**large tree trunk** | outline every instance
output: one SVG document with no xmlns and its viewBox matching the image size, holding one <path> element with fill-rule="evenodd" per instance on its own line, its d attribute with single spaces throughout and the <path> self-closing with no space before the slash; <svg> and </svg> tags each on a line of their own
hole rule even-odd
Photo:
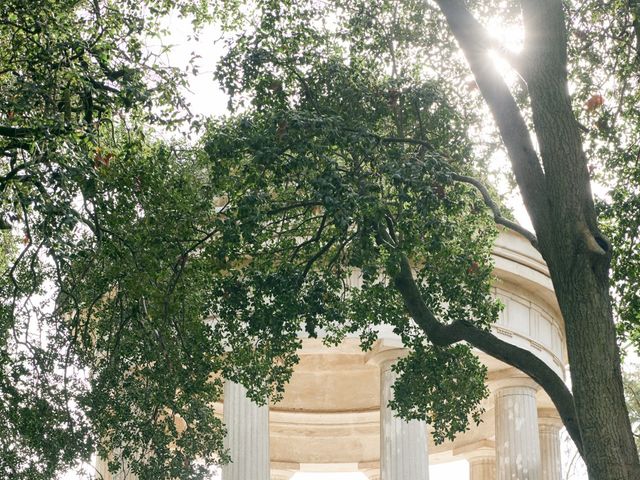
<svg viewBox="0 0 640 480">
<path fill-rule="evenodd" d="M 487 57 L 487 51 L 492 45 L 490 38 L 460 0 L 436 0 L 468 60 L 481 92 L 493 114 L 508 152 L 521 193 L 537 234 L 537 246 L 548 265 L 565 323 L 574 404 L 583 456 L 591 480 L 640 480 L 640 465 L 624 398 L 619 355 L 609 292 L 610 245 L 598 229 L 588 170 L 579 128 L 573 113 L 568 92 L 565 19 L 561 0 L 521 0 L 525 32 L 525 51 L 513 64 L 527 84 L 538 152 L 532 143 L 530 130 L 508 88 Z"/>
<path fill-rule="evenodd" d="M 552 275 L 557 296 L 565 322 L 567 344 L 575 406 L 583 444 L 583 457 L 588 468 L 589 478 L 594 480 L 609 479 L 640 479 L 640 467 L 625 403 L 621 376 L 620 359 L 612 316 L 607 277 L 603 272 L 595 273 L 587 254 L 573 256 L 574 261 L 562 268 L 552 268 Z"/>
</svg>

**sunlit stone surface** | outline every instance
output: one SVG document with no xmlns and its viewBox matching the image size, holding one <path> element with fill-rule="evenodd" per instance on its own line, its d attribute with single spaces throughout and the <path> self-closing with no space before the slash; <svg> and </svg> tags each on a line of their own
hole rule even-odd
<svg viewBox="0 0 640 480">
<path fill-rule="evenodd" d="M 485 454 L 476 456 L 472 456 L 468 459 L 469 463 L 469 472 L 470 480 L 496 480 L 496 461 L 494 452 L 490 452 L 490 454 Z"/>
<path fill-rule="evenodd" d="M 495 436 L 498 480 L 542 480 L 540 448 L 538 430 L 536 399 L 536 389 L 527 385 L 517 385 L 514 381 L 513 385 L 501 388 L 496 392 L 495 413 L 496 417 Z"/>
<path fill-rule="evenodd" d="M 562 427 L 562 423 L 558 416 L 551 410 L 543 410 L 539 412 L 539 430 L 542 464 L 542 478 L 545 480 L 562 480 L 562 469 L 559 434 Z"/>
<path fill-rule="evenodd" d="M 407 422 L 395 416 L 393 411 L 387 404 L 393 397 L 392 385 L 395 381 L 396 375 L 391 368 L 393 361 L 385 361 L 380 365 L 381 373 L 381 418 L 380 422 L 381 448 L 380 468 L 382 480 L 428 480 L 429 476 L 427 449 L 427 429 L 425 423 L 415 420 Z"/>
<path fill-rule="evenodd" d="M 549 397 L 519 372 L 503 363 L 479 353 L 481 359 L 489 368 L 488 385 L 491 395 L 483 404 L 485 411 L 481 424 L 460 435 L 452 442 L 436 445 L 427 437 L 428 448 L 406 448 L 404 442 L 411 436 L 421 437 L 415 431 L 386 435 L 390 412 L 384 408 L 390 391 L 387 386 L 392 380 L 386 366 L 405 353 L 398 337 L 388 328 L 380 328 L 380 338 L 371 352 L 360 352 L 358 338 L 349 338 L 341 345 L 331 348 L 323 346 L 321 340 L 304 339 L 301 360 L 286 391 L 284 401 L 271 406 L 271 464 L 273 473 L 297 471 L 314 472 L 362 472 L 370 479 L 395 480 L 393 468 L 387 469 L 387 458 L 398 458 L 412 451 L 409 464 L 422 464 L 426 479 L 427 465 L 463 460 L 469 461 L 469 477 L 474 480 L 519 479 L 557 480 L 547 465 L 558 466 L 554 456 L 559 450 L 559 439 L 554 433 L 545 437 L 546 427 L 541 427 L 538 435 L 537 410 L 556 414 Z M 492 331 L 498 337 L 533 352 L 563 378 L 566 360 L 563 324 L 546 267 L 538 253 L 526 240 L 510 232 L 504 232 L 499 237 L 494 250 L 496 282 L 493 293 L 506 305 Z M 350 283 L 357 288 L 360 280 L 354 275 Z M 409 478 L 410 473 L 402 472 L 400 478 Z M 428 461 L 421 456 L 428 450 Z M 505 390 L 509 384 L 516 390 Z M 510 443 L 504 446 L 505 437 Z"/>
</svg>

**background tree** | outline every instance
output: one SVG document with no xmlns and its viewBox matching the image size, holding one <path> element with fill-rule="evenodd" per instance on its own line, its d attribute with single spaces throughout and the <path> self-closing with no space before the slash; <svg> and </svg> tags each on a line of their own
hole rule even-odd
<svg viewBox="0 0 640 480">
<path fill-rule="evenodd" d="M 626 2 L 576 4 L 554 0 L 510 2 L 437 2 L 344 0 L 326 3 L 259 1 L 241 9 L 234 1 L 215 4 L 227 26 L 243 25 L 243 33 L 232 39 L 216 74 L 230 96 L 235 115 L 210 122 L 200 149 L 152 141 L 145 125 L 178 119 L 180 73 L 158 66 L 142 44 L 174 2 L 42 2 L 2 4 L 0 73 L 2 226 L 16 241 L 4 253 L 10 264 L 1 280 L 0 407 L 2 418 L 0 473 L 11 478 L 49 478 L 96 450 L 103 456 L 112 451 L 114 472 L 123 460 L 142 478 L 203 478 L 209 465 L 226 458 L 221 443 L 223 430 L 211 411 L 224 377 L 244 384 L 257 402 L 278 398 L 296 362 L 301 324 L 312 337 L 322 331 L 329 344 L 357 331 L 365 348 L 373 343 L 376 324 L 391 324 L 413 353 L 398 365 L 395 408 L 404 416 L 430 421 L 437 442 L 466 429 L 468 417 L 479 419 L 485 372 L 470 349 L 476 347 L 526 372 L 551 396 L 594 479 L 638 478 L 638 458 L 625 408 L 609 291 L 610 242 L 600 233 L 590 189 L 588 159 L 607 151 L 624 178 L 635 178 L 622 142 L 605 144 L 603 134 L 631 138 L 618 124 L 589 124 L 596 115 L 608 113 L 604 93 L 596 95 L 586 73 L 599 57 L 588 57 L 590 39 L 606 49 L 625 44 L 619 64 L 601 67 L 634 85 L 638 82 L 623 60 L 637 49 L 637 5 Z M 490 247 L 496 223 L 525 235 L 547 260 L 565 321 L 572 374 L 572 392 L 537 356 L 495 338 L 488 329 L 499 308 L 490 295 Z M 483 132 L 483 100 L 491 110 L 536 232 L 529 232 L 503 215 L 483 173 L 498 139 L 470 141 Z M 520 55 L 500 47 L 474 18 L 525 24 L 524 48 Z M 507 85 L 486 53 L 493 49 L 509 61 L 521 80 Z M 622 232 L 621 243 L 634 252 L 633 222 L 620 214 L 610 225 Z M 590 17 L 612 19 L 624 14 L 611 40 Z M 616 91 L 627 127 L 637 124 L 623 87 Z M 207 17 L 202 4 L 178 3 L 199 22 Z M 567 71 L 578 87 L 574 105 L 568 93 Z M 53 291 L 56 301 L 43 310 L 38 299 Z M 627 316 L 628 331 L 634 332 L 634 316 Z M 470 84 L 465 57 L 476 79 Z"/>
<path fill-rule="evenodd" d="M 92 453 L 122 452 L 111 459 L 114 471 L 122 459 L 142 478 L 203 478 L 209 465 L 223 458 L 221 422 L 213 416 L 212 402 L 219 397 L 220 381 L 210 377 L 220 369 L 220 345 L 203 322 L 210 299 L 198 288 L 215 269 L 203 265 L 216 259 L 200 255 L 201 266 L 186 265 L 190 255 L 213 235 L 215 212 L 199 157 L 179 145 L 160 145 L 147 135 L 150 124 L 170 125 L 188 113 L 179 92 L 185 73 L 164 66 L 145 44 L 159 29 L 162 18 L 176 9 L 192 16 L 195 26 L 207 17 L 204 3 L 160 1 L 134 2 L 43 0 L 29 2 L 8 0 L 0 5 L 0 232 L 2 236 L 0 298 L 0 478 L 50 479 L 82 461 L 88 462 Z"/>
<path fill-rule="evenodd" d="M 576 25 L 569 45 L 572 59 L 572 79 L 576 87 L 576 105 L 582 104 L 582 108 L 575 108 L 584 131 L 586 152 L 589 158 L 589 168 L 599 181 L 611 186 L 609 199 L 600 203 L 607 233 L 615 247 L 612 257 L 612 277 L 617 296 L 615 306 L 619 321 L 619 333 L 637 349 L 640 314 L 639 280 L 638 234 L 640 227 L 638 180 L 640 176 L 638 135 L 639 115 L 638 107 L 639 98 L 638 77 L 640 70 L 640 5 L 634 1 L 605 3 L 589 2 L 576 6 L 569 11 Z"/>
</svg>

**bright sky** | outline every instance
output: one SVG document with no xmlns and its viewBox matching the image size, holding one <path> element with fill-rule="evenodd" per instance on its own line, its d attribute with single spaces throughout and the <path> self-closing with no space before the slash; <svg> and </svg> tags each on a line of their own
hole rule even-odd
<svg viewBox="0 0 640 480">
<path fill-rule="evenodd" d="M 429 469 L 429 480 L 450 480 L 452 479 L 461 480 L 468 478 L 468 465 L 466 461 L 459 461 L 441 465 L 432 465 Z M 290 480 L 367 480 L 367 477 L 361 473 L 334 473 L 330 474 L 320 473 L 298 473 Z"/>
</svg>

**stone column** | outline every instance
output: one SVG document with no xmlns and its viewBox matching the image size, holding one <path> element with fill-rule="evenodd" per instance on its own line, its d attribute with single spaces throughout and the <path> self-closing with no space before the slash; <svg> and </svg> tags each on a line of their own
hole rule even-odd
<svg viewBox="0 0 640 480">
<path fill-rule="evenodd" d="M 515 379 L 497 390 L 495 400 L 497 480 L 547 480 L 542 475 L 536 401 L 536 384 L 529 379 Z"/>
<path fill-rule="evenodd" d="M 545 480 L 562 480 L 562 468 L 560 442 L 559 432 L 563 426 L 562 422 L 558 415 L 555 411 L 540 410 L 538 413 L 539 418 L 538 422 L 541 453 L 542 477 Z"/>
<path fill-rule="evenodd" d="M 496 458 L 494 449 L 484 448 L 480 448 L 467 455 L 467 460 L 469 464 L 469 480 L 496 480 Z"/>
<path fill-rule="evenodd" d="M 269 411 L 268 406 L 259 406 L 246 397 L 246 389 L 241 385 L 227 380 L 224 387 L 223 417 L 227 432 L 225 440 L 225 445 L 229 450 L 232 462 L 222 467 L 222 480 L 270 480 L 269 431 Z"/>
<path fill-rule="evenodd" d="M 427 446 L 427 428 L 424 422 L 414 420 L 409 422 L 404 421 L 394 415 L 393 410 L 388 407 L 388 403 L 393 397 L 392 386 L 395 380 L 396 375 L 390 368 L 396 359 L 380 362 L 381 374 L 381 404 L 380 408 L 381 446 L 380 480 L 428 480 L 429 476 Z"/>
<path fill-rule="evenodd" d="M 137 480 L 138 478 L 135 474 L 130 471 L 128 464 L 124 459 L 120 459 L 119 461 L 121 468 L 117 473 L 113 474 L 110 473 L 108 467 L 108 462 L 97 456 L 96 455 L 95 470 L 97 478 L 104 480 Z M 109 462 L 120 456 L 119 451 L 110 455 Z"/>
</svg>

